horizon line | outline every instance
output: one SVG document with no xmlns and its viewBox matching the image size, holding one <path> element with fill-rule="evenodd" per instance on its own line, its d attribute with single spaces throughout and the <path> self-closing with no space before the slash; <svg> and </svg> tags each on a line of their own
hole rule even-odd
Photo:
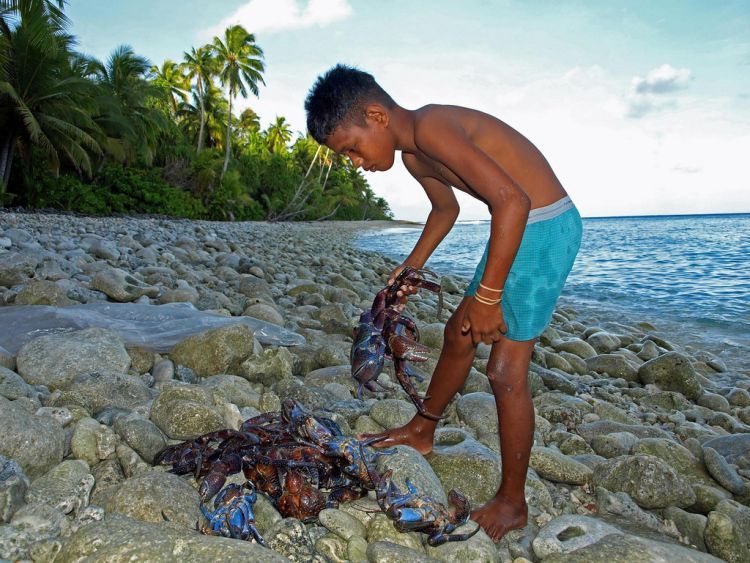
<svg viewBox="0 0 750 563">
<path fill-rule="evenodd" d="M 750 211 L 746 211 L 742 212 L 720 212 L 698 213 L 679 213 L 657 214 L 635 215 L 619 215 L 597 216 L 582 216 L 582 219 L 598 219 L 621 218 L 654 218 L 677 217 L 681 217 L 730 216 L 749 215 Z M 492 219 L 466 219 L 456 221 L 457 223 L 482 221 L 490 222 Z M 394 219 L 396 221 L 408 221 L 410 220 Z"/>
<path fill-rule="evenodd" d="M 750 210 L 743 212 L 719 212 L 697 213 L 675 213 L 657 214 L 635 215 L 622 215 L 600 216 L 587 216 L 581 218 L 588 219 L 626 218 L 658 218 L 673 217 L 722 216 L 728 216 L 745 215 L 750 214 Z"/>
</svg>

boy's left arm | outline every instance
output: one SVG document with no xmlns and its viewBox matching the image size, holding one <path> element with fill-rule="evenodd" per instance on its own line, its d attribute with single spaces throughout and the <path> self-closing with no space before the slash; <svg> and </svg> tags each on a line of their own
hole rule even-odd
<svg viewBox="0 0 750 563">
<path fill-rule="evenodd" d="M 491 213 L 491 230 L 487 262 L 481 282 L 487 288 L 502 289 L 520 244 L 529 214 L 530 201 L 527 195 L 503 169 L 468 137 L 460 125 L 440 113 L 423 117 L 415 133 L 416 145 L 428 156 L 445 165 L 489 205 Z M 473 298 L 467 307 L 462 326 L 464 332 L 470 331 L 474 345 L 482 341 L 488 344 L 497 340 L 507 330 L 500 305 L 487 305 Z M 482 296 L 492 298 L 495 294 L 482 290 Z"/>
</svg>

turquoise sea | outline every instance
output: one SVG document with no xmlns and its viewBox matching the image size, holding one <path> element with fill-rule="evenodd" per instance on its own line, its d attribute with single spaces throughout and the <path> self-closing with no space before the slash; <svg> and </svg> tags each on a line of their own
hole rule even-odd
<svg viewBox="0 0 750 563">
<path fill-rule="evenodd" d="M 710 215 L 585 218 L 583 242 L 575 265 L 569 277 L 561 299 L 589 317 L 605 321 L 631 322 L 646 321 L 652 324 L 669 340 L 717 354 L 733 369 L 750 370 L 750 214 Z M 427 263 L 428 267 L 442 274 L 455 274 L 471 278 L 483 251 L 489 232 L 489 221 L 458 222 Z M 406 257 L 419 237 L 421 229 L 400 227 L 362 233 L 357 242 L 359 248 L 377 251 L 399 260 Z"/>
</svg>

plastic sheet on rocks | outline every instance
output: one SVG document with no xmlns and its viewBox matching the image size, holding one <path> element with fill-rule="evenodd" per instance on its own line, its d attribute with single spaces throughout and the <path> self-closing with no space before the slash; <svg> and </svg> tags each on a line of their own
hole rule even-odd
<svg viewBox="0 0 750 563">
<path fill-rule="evenodd" d="M 303 336 L 265 321 L 245 316 L 229 317 L 197 310 L 191 303 L 173 303 L 161 305 L 130 303 L 105 303 L 84 304 L 66 307 L 31 305 L 0 307 L 0 346 L 15 355 L 22 346 L 33 339 L 43 335 L 64 333 L 93 327 L 111 329 L 119 333 L 129 347 L 141 347 L 158 352 L 167 352 L 180 341 L 191 335 L 231 324 L 243 323 L 252 330 L 256 339 L 264 346 L 294 346 L 304 344 L 305 340 Z"/>
</svg>

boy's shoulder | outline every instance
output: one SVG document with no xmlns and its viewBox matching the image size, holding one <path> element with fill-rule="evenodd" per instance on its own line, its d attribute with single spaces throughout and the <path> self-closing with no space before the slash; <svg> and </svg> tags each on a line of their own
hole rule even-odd
<svg viewBox="0 0 750 563">
<path fill-rule="evenodd" d="M 437 104 L 429 104 L 415 110 L 415 127 L 429 127 L 433 125 L 455 122 L 459 122 L 461 112 L 468 109 L 457 106 Z"/>
<path fill-rule="evenodd" d="M 461 110 L 467 109 L 454 106 L 435 104 L 429 104 L 415 110 L 414 129 L 415 142 L 419 145 L 422 142 L 427 142 L 443 133 L 447 130 L 453 130 L 462 128 Z"/>
</svg>

